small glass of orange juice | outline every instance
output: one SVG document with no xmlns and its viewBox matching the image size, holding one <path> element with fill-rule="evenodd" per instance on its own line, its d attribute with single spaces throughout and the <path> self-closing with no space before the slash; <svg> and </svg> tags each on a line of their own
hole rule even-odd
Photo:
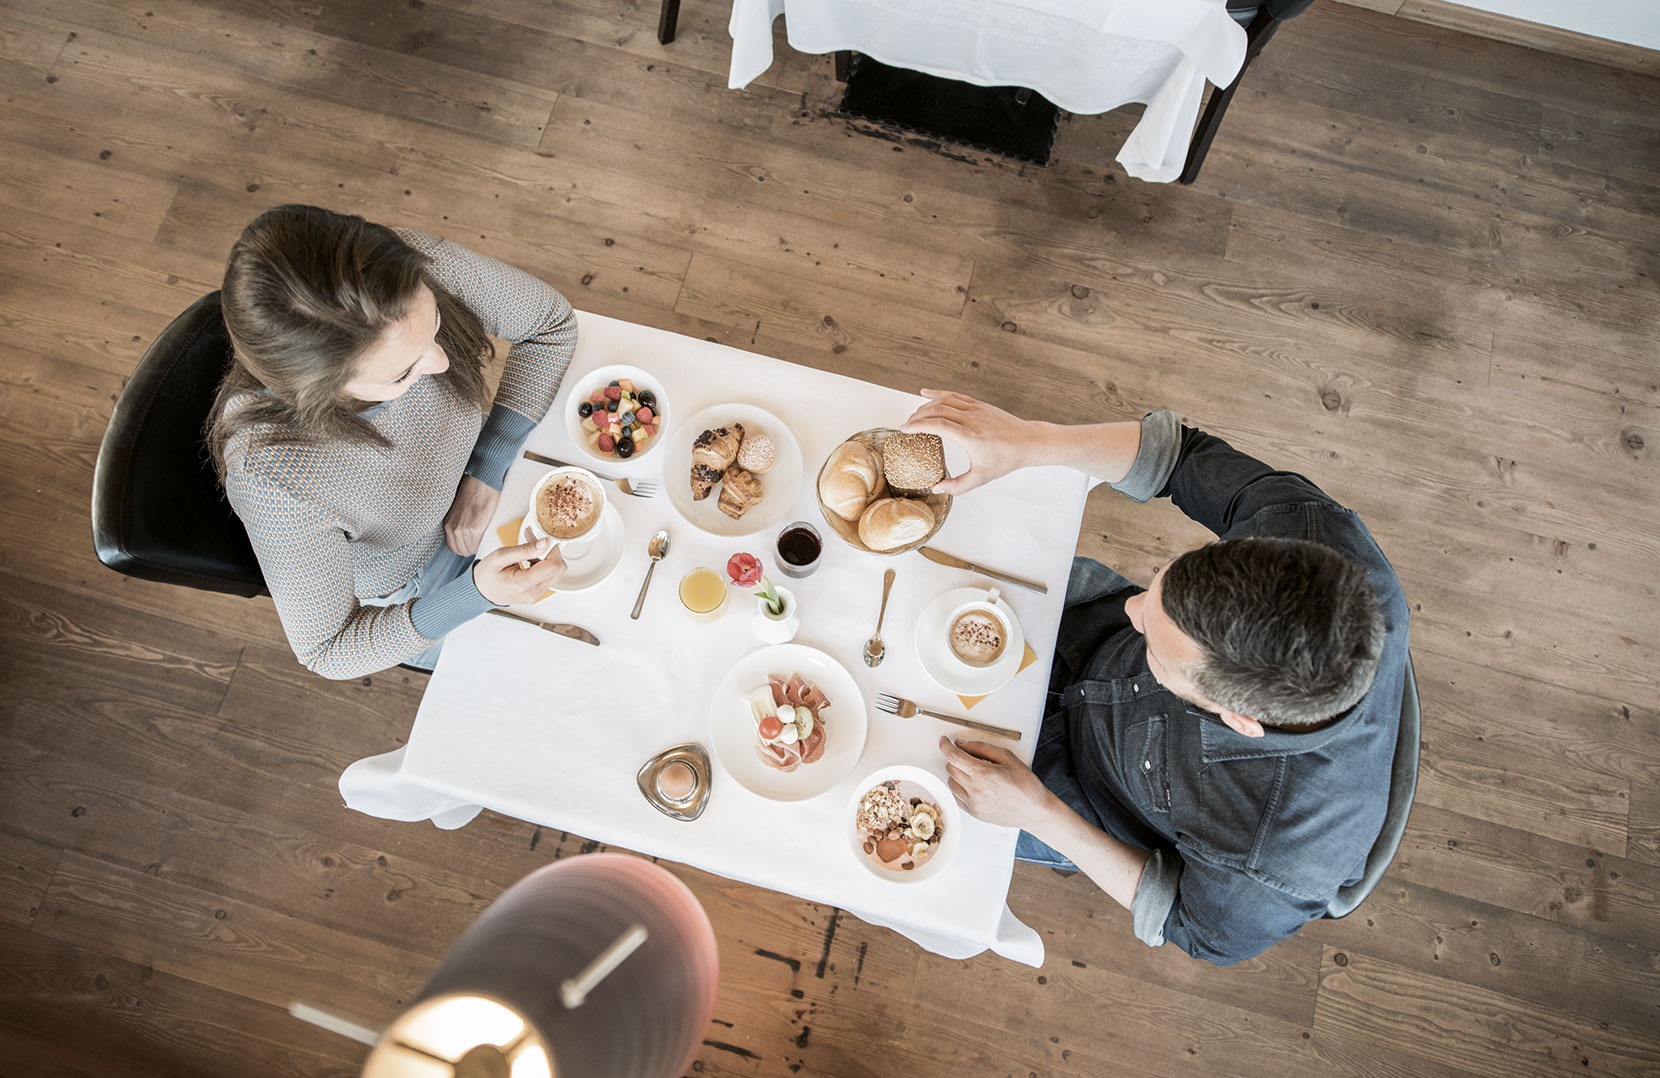
<svg viewBox="0 0 1660 1078">
<path fill-rule="evenodd" d="M 727 607 L 727 587 L 724 578 L 713 570 L 699 566 L 687 572 L 680 581 L 678 593 L 681 602 L 688 615 L 700 621 L 714 621 L 724 613 Z"/>
</svg>

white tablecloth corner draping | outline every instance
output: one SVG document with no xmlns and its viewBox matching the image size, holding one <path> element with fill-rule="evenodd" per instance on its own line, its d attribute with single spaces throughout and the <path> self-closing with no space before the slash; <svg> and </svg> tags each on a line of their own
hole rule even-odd
<svg viewBox="0 0 1660 1078">
<path fill-rule="evenodd" d="M 935 0 L 926 4 L 896 3 L 891 0 L 734 0 L 728 28 L 734 42 L 728 87 L 741 90 L 769 68 L 773 60 L 772 22 L 785 14 L 789 44 L 799 51 L 818 54 L 853 49 L 889 65 L 984 86 L 1032 87 L 1064 110 L 1081 115 L 1103 113 L 1135 101 L 1148 107 L 1116 158 L 1130 176 L 1150 182 L 1168 182 L 1180 176 L 1207 79 L 1219 87 L 1231 83 L 1244 63 L 1247 34 L 1226 11 L 1224 0 Z"/>
</svg>

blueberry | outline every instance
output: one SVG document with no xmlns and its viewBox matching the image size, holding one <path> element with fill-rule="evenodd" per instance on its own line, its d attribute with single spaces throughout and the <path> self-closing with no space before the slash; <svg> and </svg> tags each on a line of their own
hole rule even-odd
<svg viewBox="0 0 1660 1078">
<path fill-rule="evenodd" d="M 612 381 L 607 384 L 607 388 L 620 387 L 620 381 Z"/>
<path fill-rule="evenodd" d="M 606 407 L 607 411 L 614 413 L 618 411 L 619 405 L 619 400 L 607 400 Z"/>
<path fill-rule="evenodd" d="M 637 421 L 633 413 L 625 413 L 621 419 L 621 423 L 625 428 L 634 426 Z"/>
<path fill-rule="evenodd" d="M 646 407 L 655 409 L 657 404 L 655 394 L 648 390 L 640 392 L 637 397 L 639 404 Z"/>
<path fill-rule="evenodd" d="M 635 448 L 633 440 L 629 437 L 625 435 L 618 440 L 616 444 L 616 452 L 619 457 L 624 458 L 631 456 Z"/>
<path fill-rule="evenodd" d="M 580 417 L 586 418 L 592 415 L 593 409 L 593 403 L 585 401 L 579 405 L 578 412 Z"/>
</svg>

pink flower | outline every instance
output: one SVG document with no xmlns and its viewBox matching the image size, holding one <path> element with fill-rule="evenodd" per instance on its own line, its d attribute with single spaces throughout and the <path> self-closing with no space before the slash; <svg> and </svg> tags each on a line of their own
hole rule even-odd
<svg viewBox="0 0 1660 1078">
<path fill-rule="evenodd" d="M 761 562 L 756 556 L 742 551 L 731 556 L 726 567 L 730 579 L 736 584 L 742 587 L 756 587 L 759 594 L 774 615 L 782 613 L 782 601 L 770 581 L 763 575 Z"/>
<path fill-rule="evenodd" d="M 733 555 L 727 563 L 727 572 L 732 581 L 740 586 L 747 587 L 753 586 L 763 579 L 762 566 L 758 558 L 750 554 L 741 552 Z"/>
</svg>

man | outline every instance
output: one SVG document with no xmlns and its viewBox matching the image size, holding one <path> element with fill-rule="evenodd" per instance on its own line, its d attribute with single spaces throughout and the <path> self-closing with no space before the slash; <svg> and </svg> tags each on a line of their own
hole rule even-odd
<svg viewBox="0 0 1660 1078">
<path fill-rule="evenodd" d="M 1253 956 L 1322 914 L 1340 887 L 1357 881 L 1384 820 L 1407 661 L 1408 610 L 1393 571 L 1362 522 L 1300 475 L 1273 470 L 1162 410 L 1137 421 L 1072 427 L 1026 420 L 959 394 L 924 391 L 929 400 L 903 428 L 936 434 L 966 448 L 972 467 L 936 488 L 957 495 L 1024 466 L 1062 464 L 1085 470 L 1139 502 L 1165 496 L 1220 538 L 1161 567 L 1145 592 L 1094 561 L 1075 561 L 1056 648 L 1048 706 L 1031 769 L 1005 749 L 974 741 L 941 740 L 953 793 L 970 813 L 989 822 L 1023 829 L 1016 856 L 1063 869 L 1080 869 L 1133 914 L 1135 935 L 1153 947 L 1169 942 L 1193 956 L 1226 966 Z"/>
</svg>

